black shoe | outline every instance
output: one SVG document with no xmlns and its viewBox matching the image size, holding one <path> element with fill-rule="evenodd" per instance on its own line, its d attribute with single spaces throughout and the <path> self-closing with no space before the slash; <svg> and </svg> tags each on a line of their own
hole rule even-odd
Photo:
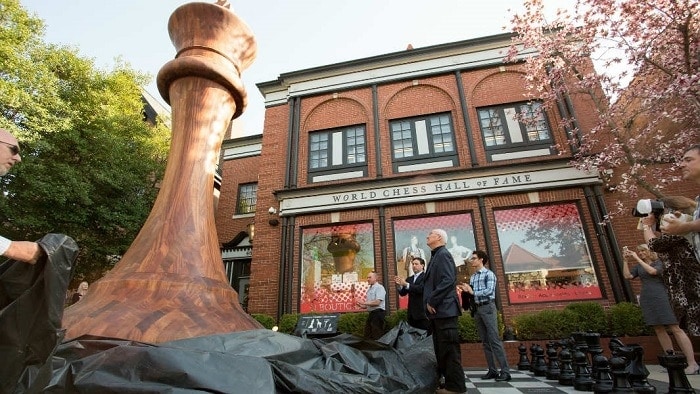
<svg viewBox="0 0 700 394">
<path fill-rule="evenodd" d="M 511 379 L 511 375 L 507 372 L 503 372 L 502 370 L 495 379 L 495 381 L 510 381 Z"/>
<path fill-rule="evenodd" d="M 480 377 L 483 380 L 493 379 L 499 377 L 499 373 L 497 371 L 493 370 L 489 370 L 488 373 Z"/>
</svg>

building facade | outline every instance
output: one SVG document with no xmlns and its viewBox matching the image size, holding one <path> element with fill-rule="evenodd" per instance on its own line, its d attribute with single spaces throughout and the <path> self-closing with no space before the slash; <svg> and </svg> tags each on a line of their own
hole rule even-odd
<svg viewBox="0 0 700 394">
<path fill-rule="evenodd" d="M 570 165 L 573 154 L 570 131 L 558 128 L 559 111 L 539 111 L 540 102 L 526 100 L 521 64 L 504 64 L 502 60 L 511 42 L 510 33 L 404 51 L 283 74 L 277 80 L 257 84 L 267 103 L 263 135 L 225 141 L 222 150 L 222 183 L 217 222 L 223 257 L 233 284 L 250 312 L 278 316 L 287 313 L 363 311 L 354 302 L 365 299 L 367 273 L 375 271 L 388 292 L 387 308 L 390 312 L 406 304 L 393 287 L 393 276 L 408 276 L 411 255 L 431 259 L 425 236 L 434 228 L 445 229 L 461 281 L 468 281 L 469 271 L 464 261 L 476 249 L 486 250 L 499 281 L 497 302 L 507 320 L 518 314 L 548 308 L 561 308 L 571 301 L 592 300 L 606 305 L 634 299 L 634 289 L 622 278 L 618 236 L 612 225 L 603 225 L 610 199 L 599 173 L 579 171 Z M 595 120 L 590 104 L 572 96 L 558 109 L 574 111 L 581 131 L 590 130 Z M 621 240 L 634 243 L 638 234 L 625 232 Z M 635 218 L 622 219 L 622 227 L 633 227 Z"/>
</svg>

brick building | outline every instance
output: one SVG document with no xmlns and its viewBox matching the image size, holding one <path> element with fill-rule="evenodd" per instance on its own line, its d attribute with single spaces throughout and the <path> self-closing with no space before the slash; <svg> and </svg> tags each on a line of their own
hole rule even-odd
<svg viewBox="0 0 700 394">
<path fill-rule="evenodd" d="M 222 188 L 217 214 L 218 231 L 228 275 L 249 311 L 279 316 L 287 312 L 357 312 L 354 301 L 364 298 L 366 273 L 375 270 L 389 293 L 389 312 L 404 304 L 392 285 L 394 275 L 407 276 L 408 255 L 431 256 L 424 237 L 434 228 L 446 229 L 461 280 L 466 280 L 469 274 L 463 261 L 475 248 L 489 252 L 499 283 L 498 304 L 507 320 L 520 313 L 548 308 L 560 308 L 572 301 L 593 300 L 605 305 L 633 299 L 636 289 L 622 278 L 619 244 L 633 245 L 642 241 L 632 217 L 619 219 L 614 226 L 601 224 L 613 199 L 597 173 L 578 171 L 568 164 L 573 155 L 566 130 L 556 128 L 559 112 L 549 111 L 538 117 L 537 102 L 526 102 L 521 66 L 501 62 L 512 40 L 510 33 L 404 51 L 281 74 L 277 80 L 257 84 L 267 103 L 263 135 L 224 141 L 222 152 Z M 583 133 L 593 126 L 590 105 L 572 96 L 563 108 L 573 110 Z M 532 122 L 519 122 L 513 117 L 516 113 Z"/>
</svg>

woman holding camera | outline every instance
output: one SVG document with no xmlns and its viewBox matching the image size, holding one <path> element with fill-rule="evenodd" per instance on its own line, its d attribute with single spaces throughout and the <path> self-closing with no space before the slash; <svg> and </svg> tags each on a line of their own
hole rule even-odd
<svg viewBox="0 0 700 394">
<path fill-rule="evenodd" d="M 673 350 L 673 344 L 667 330 L 672 332 L 681 350 L 687 359 L 688 365 L 685 373 L 695 373 L 699 368 L 694 359 L 694 354 L 691 341 L 687 335 L 680 327 L 671 307 L 668 295 L 661 276 L 663 269 L 663 264 L 657 257 L 656 253 L 652 252 L 646 244 L 637 245 L 636 252 L 624 247 L 623 252 L 624 259 L 623 274 L 626 279 L 632 279 L 639 278 L 641 282 L 641 291 L 639 301 L 645 323 L 653 328 L 663 350 Z M 630 269 L 628 260 L 633 260 L 638 263 Z"/>
<path fill-rule="evenodd" d="M 644 238 L 651 250 L 657 253 L 663 264 L 662 277 L 666 286 L 674 312 L 679 321 L 685 321 L 688 334 L 695 336 L 700 336 L 700 264 L 695 256 L 694 248 L 687 237 L 663 233 L 663 216 L 661 222 L 661 233 L 656 233 L 657 217 L 651 214 L 641 219 Z M 692 214 L 696 205 L 694 200 L 680 196 L 663 198 L 666 207 L 674 211 L 671 215 L 678 217 L 682 214 Z M 700 373 L 700 366 L 694 362 L 686 368 L 686 373 Z"/>
</svg>

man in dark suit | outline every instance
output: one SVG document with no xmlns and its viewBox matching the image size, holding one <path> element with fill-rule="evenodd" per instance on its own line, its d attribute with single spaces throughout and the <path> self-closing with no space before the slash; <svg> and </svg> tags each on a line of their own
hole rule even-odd
<svg viewBox="0 0 700 394">
<path fill-rule="evenodd" d="M 427 244 L 431 249 L 431 260 L 425 274 L 423 299 L 430 324 L 437 363 L 438 375 L 444 376 L 446 386 L 437 390 L 436 393 L 466 393 L 464 373 L 461 363 L 461 353 L 459 339 L 458 318 L 461 314 L 460 302 L 457 294 L 456 267 L 452 256 L 445 246 L 447 239 L 447 233 L 441 229 L 434 229 L 427 235 Z"/>
<path fill-rule="evenodd" d="M 425 307 L 423 301 L 423 286 L 424 278 L 425 260 L 419 257 L 414 257 L 411 263 L 411 267 L 414 274 L 405 279 L 398 276 L 395 277 L 398 293 L 402 296 L 409 295 L 407 316 L 408 324 L 414 327 L 425 330 L 429 330 L 429 321 L 426 316 Z"/>
</svg>

